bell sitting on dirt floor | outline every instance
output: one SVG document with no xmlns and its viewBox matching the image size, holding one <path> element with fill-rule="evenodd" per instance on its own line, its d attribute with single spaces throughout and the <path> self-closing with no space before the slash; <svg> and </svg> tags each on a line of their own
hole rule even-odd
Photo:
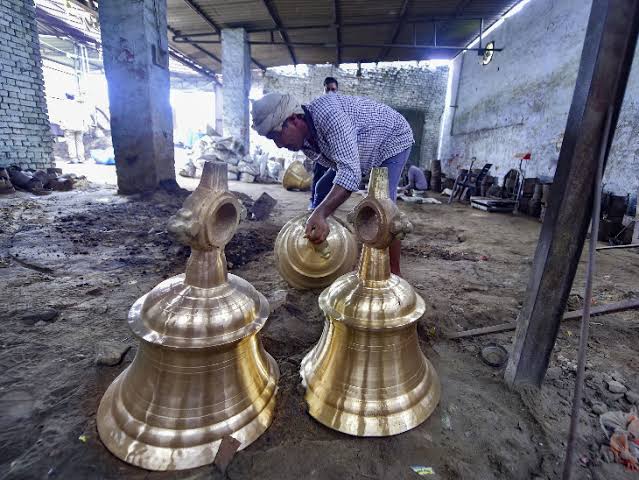
<svg viewBox="0 0 639 480">
<path fill-rule="evenodd" d="M 128 323 L 141 344 L 133 363 L 108 388 L 98 408 L 97 425 L 101 440 L 111 452 L 124 461 L 151 470 L 178 470 L 192 468 L 213 463 L 223 438 L 231 435 L 245 449 L 270 426 L 273 417 L 279 370 L 273 358 L 264 350 L 258 335 L 269 315 L 269 305 L 264 296 L 245 280 L 228 273 L 224 248 L 236 232 L 241 208 L 238 201 L 228 190 L 227 165 L 222 163 L 205 163 L 199 186 L 185 201 L 183 206 L 169 222 L 168 228 L 182 243 L 192 246 L 185 273 L 168 279 L 136 301 L 129 312 Z"/>
<path fill-rule="evenodd" d="M 294 161 L 289 165 L 284 174 L 282 182 L 283 187 L 287 190 L 292 190 L 307 191 L 311 189 L 312 177 L 305 169 L 302 162 L 298 161 Z"/>
<path fill-rule="evenodd" d="M 274 249 L 278 271 L 291 287 L 299 289 L 325 288 L 340 276 L 354 269 L 357 261 L 357 245 L 353 234 L 348 226 L 337 217 L 331 216 L 328 220 L 330 232 L 325 241 L 318 245 L 312 243 L 305 236 L 305 226 L 310 213 L 303 213 L 289 220 L 281 229 L 276 239 Z"/>
<path fill-rule="evenodd" d="M 357 271 L 343 275 L 321 293 L 319 304 L 326 317 L 324 330 L 319 341 L 301 362 L 301 373 L 306 390 L 305 396 L 310 415 L 324 425 L 347 434 L 359 436 L 386 436 L 398 434 L 418 426 L 432 414 L 440 399 L 440 384 L 436 371 L 420 349 L 415 324 L 425 311 L 425 302 L 405 280 L 390 273 L 389 246 L 395 238 L 400 238 L 411 229 L 411 225 L 402 218 L 396 206 L 388 196 L 388 173 L 386 168 L 374 168 L 371 173 L 368 195 L 349 216 L 354 222 L 357 236 L 364 244 Z"/>
</svg>

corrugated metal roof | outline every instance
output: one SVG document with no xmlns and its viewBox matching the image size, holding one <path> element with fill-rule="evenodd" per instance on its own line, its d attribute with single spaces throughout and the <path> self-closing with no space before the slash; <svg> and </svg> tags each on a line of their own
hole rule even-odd
<svg viewBox="0 0 639 480">
<path fill-rule="evenodd" d="M 338 16 L 341 26 L 341 43 L 347 45 L 339 49 L 342 63 L 377 61 L 412 60 L 453 57 L 460 51 L 417 48 L 393 48 L 383 45 L 394 43 L 427 45 L 434 44 L 434 25 L 424 17 L 437 17 L 437 44 L 464 48 L 479 33 L 479 17 L 484 19 L 484 29 L 488 27 L 516 4 L 519 0 L 314 0 L 169 0 L 169 20 L 171 26 L 180 30 L 182 34 L 214 32 L 213 28 L 201 19 L 206 17 L 220 27 L 246 27 L 251 42 L 271 42 L 271 33 L 261 33 L 271 28 L 276 45 L 252 45 L 251 52 L 254 60 L 266 67 L 293 63 L 291 54 L 275 22 L 279 19 L 284 31 L 291 43 L 290 47 L 298 63 L 336 63 L 338 54 L 335 6 L 339 9 Z M 189 55 L 193 52 L 186 44 L 174 42 L 171 34 L 171 45 Z M 198 61 L 204 62 L 206 66 L 218 70 L 219 64 L 198 54 Z M 219 44 L 202 44 L 200 46 L 220 56 Z M 218 36 L 205 37 L 189 37 L 191 41 L 209 40 L 220 41 Z M 302 26 L 324 26 L 325 28 L 302 29 Z M 199 13 L 186 3 L 194 4 L 200 9 Z M 362 27 L 353 24 L 368 24 Z M 275 17 L 269 11 L 269 6 Z"/>
<path fill-rule="evenodd" d="M 294 58 L 299 63 L 338 63 L 338 57 L 342 63 L 451 58 L 458 54 L 458 49 L 412 48 L 412 44 L 433 45 L 435 38 L 435 22 L 437 31 L 437 44 L 462 48 L 478 35 L 480 17 L 486 29 L 521 0 L 167 0 L 170 45 L 202 66 L 217 72 L 221 72 L 221 48 L 218 30 L 224 28 L 246 28 L 251 42 L 275 42 L 275 45 L 251 44 L 251 54 L 254 67 L 266 67 L 292 64 Z M 178 35 L 209 33 L 209 37 L 199 36 L 174 38 Z M 87 5 L 88 0 L 74 0 Z M 336 22 L 340 25 L 338 37 Z M 337 47 L 339 37 L 342 47 Z M 184 39 L 196 44 L 184 43 Z M 392 44 L 404 44 L 394 48 Z"/>
</svg>

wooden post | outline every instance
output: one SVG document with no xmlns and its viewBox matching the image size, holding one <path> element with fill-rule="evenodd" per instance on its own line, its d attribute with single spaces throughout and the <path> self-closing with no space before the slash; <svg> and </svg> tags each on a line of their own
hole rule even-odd
<svg viewBox="0 0 639 480">
<path fill-rule="evenodd" d="M 593 187 L 598 165 L 598 154 L 602 140 L 605 120 L 608 108 L 612 108 L 612 132 L 615 129 L 632 62 L 639 29 L 639 0 L 593 0 L 577 80 L 555 176 L 550 195 L 550 205 L 544 219 L 523 306 L 519 316 L 513 351 L 506 368 L 505 379 L 509 385 L 541 385 L 548 365 L 568 296 L 570 292 L 588 228 L 593 200 Z M 610 135 L 606 151 L 608 152 L 614 135 Z"/>
</svg>

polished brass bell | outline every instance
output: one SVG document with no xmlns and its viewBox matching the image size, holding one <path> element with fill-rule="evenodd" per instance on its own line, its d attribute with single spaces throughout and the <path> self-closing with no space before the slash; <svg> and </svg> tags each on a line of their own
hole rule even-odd
<svg viewBox="0 0 639 480">
<path fill-rule="evenodd" d="M 151 470 L 176 470 L 192 468 L 213 462 L 224 437 L 233 437 L 242 449 L 257 439 L 270 426 L 273 416 L 279 371 L 274 359 L 265 352 L 258 335 L 269 315 L 269 303 L 250 283 L 228 272 L 223 248 L 232 238 L 239 222 L 240 204 L 228 190 L 227 164 L 206 162 L 200 183 L 175 216 L 169 220 L 169 228 L 180 241 L 192 247 L 185 274 L 167 279 L 135 302 L 129 312 L 128 323 L 140 344 L 135 360 L 107 389 L 98 409 L 97 426 L 101 440 L 111 452 L 124 461 Z"/>
<path fill-rule="evenodd" d="M 276 239 L 274 249 L 278 271 L 290 286 L 299 289 L 323 288 L 329 285 L 337 278 L 343 274 L 353 270 L 357 260 L 357 245 L 351 229 L 339 218 L 332 216 L 327 219 L 330 231 L 325 241 L 320 244 L 314 244 L 305 237 L 305 226 L 310 213 L 303 213 L 289 220 L 281 229 Z"/>
<path fill-rule="evenodd" d="M 388 195 L 388 173 L 386 168 L 374 168 L 371 173 L 368 195 L 348 217 L 354 221 L 357 236 L 364 244 L 357 271 L 341 276 L 320 295 L 319 304 L 325 315 L 325 326 L 320 340 L 301 362 L 301 374 L 306 390 L 305 398 L 311 415 L 322 424 L 339 431 L 356 436 L 387 436 L 401 433 L 417 426 L 430 416 L 440 399 L 440 383 L 436 372 L 420 348 L 415 324 L 425 311 L 424 301 L 405 280 L 391 273 L 388 248 L 394 238 L 400 238 L 410 230 L 410 224 L 405 221 Z"/>
<path fill-rule="evenodd" d="M 282 182 L 283 187 L 287 190 L 295 190 L 306 191 L 310 189 L 312 181 L 312 177 L 306 170 L 302 162 L 298 161 L 293 161 L 285 171 Z"/>
</svg>

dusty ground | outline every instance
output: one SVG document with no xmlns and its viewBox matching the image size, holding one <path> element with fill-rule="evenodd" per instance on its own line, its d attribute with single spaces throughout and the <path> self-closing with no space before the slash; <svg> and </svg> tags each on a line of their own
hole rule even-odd
<svg viewBox="0 0 639 480">
<path fill-rule="evenodd" d="M 300 360 L 318 339 L 322 329 L 322 316 L 317 305 L 318 292 L 289 290 L 275 269 L 271 245 L 284 221 L 306 207 L 307 194 L 286 192 L 279 187 L 234 183 L 230 186 L 255 198 L 264 190 L 280 200 L 272 218 L 265 222 L 244 222 L 226 252 L 235 273 L 245 278 L 269 298 L 278 290 L 288 290 L 286 302 L 274 310 L 262 335 L 265 347 L 277 361 L 282 373 L 275 420 L 269 430 L 246 450 L 237 454 L 225 475 L 231 479 L 417 479 L 409 465 L 433 466 L 433 479 L 555 479 L 560 474 L 574 379 L 578 323 L 564 322 L 542 392 L 522 395 L 508 390 L 501 381 L 503 372 L 484 365 L 478 355 L 479 347 L 494 341 L 510 349 L 512 332 L 460 341 L 443 340 L 442 333 L 515 320 L 525 290 L 540 224 L 532 219 L 480 212 L 461 205 L 401 205 L 416 227 L 404 244 L 403 273 L 425 299 L 430 308 L 418 326 L 423 349 L 435 366 L 442 381 L 443 399 L 432 417 L 418 428 L 399 436 L 379 439 L 352 438 L 321 426 L 306 414 L 298 372 Z M 163 279 L 183 271 L 188 251 L 173 241 L 165 231 L 166 220 L 182 202 L 164 194 L 146 198 L 117 196 L 113 187 L 92 185 L 73 192 L 36 197 L 20 193 L 0 199 L 0 309 L 3 327 L 0 336 L 0 479 L 193 479 L 226 478 L 212 466 L 179 473 L 151 473 L 127 465 L 109 454 L 96 435 L 95 416 L 98 403 L 107 386 L 133 359 L 137 344 L 124 322 L 131 303 Z M 575 479 L 635 479 L 618 465 L 604 462 L 599 450 L 604 437 L 591 406 L 601 401 L 607 409 L 630 409 L 626 399 L 607 392 L 603 381 L 611 374 L 639 392 L 637 351 L 638 313 L 633 312 L 598 317 L 593 325 L 582 429 Z M 595 290 L 596 302 L 603 303 L 639 296 L 639 254 L 628 250 L 600 253 Z M 119 354 L 130 348 L 119 365 L 96 365 L 96 356 L 107 347 Z M 569 305 L 571 309 L 580 308 L 584 267 L 582 263 Z"/>
</svg>

